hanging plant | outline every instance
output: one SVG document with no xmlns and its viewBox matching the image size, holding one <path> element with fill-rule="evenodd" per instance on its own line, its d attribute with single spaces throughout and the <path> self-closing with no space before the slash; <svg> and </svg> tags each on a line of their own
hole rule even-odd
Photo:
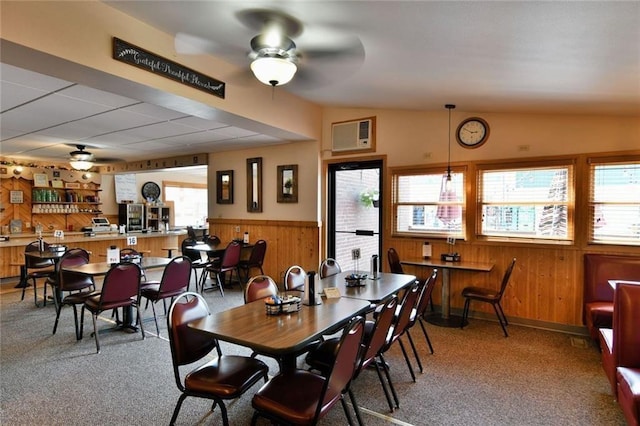
<svg viewBox="0 0 640 426">
<path fill-rule="evenodd" d="M 379 190 L 366 189 L 360 193 L 360 200 L 363 205 L 368 208 L 373 207 L 379 207 Z"/>
</svg>

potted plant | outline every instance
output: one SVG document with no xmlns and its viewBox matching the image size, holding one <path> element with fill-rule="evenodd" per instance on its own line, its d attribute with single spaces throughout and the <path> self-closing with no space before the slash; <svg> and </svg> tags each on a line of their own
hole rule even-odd
<svg viewBox="0 0 640 426">
<path fill-rule="evenodd" d="M 379 191 L 377 190 L 368 189 L 361 192 L 360 196 L 360 200 L 362 204 L 366 207 L 379 207 Z"/>
</svg>

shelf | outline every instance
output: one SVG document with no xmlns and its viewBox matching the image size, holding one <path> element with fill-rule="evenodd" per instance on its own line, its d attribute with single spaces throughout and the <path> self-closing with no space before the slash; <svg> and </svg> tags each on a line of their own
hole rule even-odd
<svg viewBox="0 0 640 426">
<path fill-rule="evenodd" d="M 45 212 L 32 213 L 32 215 L 76 215 L 80 214 L 95 215 L 99 215 L 103 213 L 102 211 L 95 211 L 91 212 L 70 212 L 66 213 L 60 212 L 50 213 L 52 212 L 44 213 Z"/>
<path fill-rule="evenodd" d="M 80 201 L 68 202 L 49 202 L 37 201 L 33 201 L 32 204 L 41 204 L 62 205 L 66 205 L 83 204 L 96 205 L 100 205 L 103 203 L 99 202 L 84 202 Z"/>
</svg>

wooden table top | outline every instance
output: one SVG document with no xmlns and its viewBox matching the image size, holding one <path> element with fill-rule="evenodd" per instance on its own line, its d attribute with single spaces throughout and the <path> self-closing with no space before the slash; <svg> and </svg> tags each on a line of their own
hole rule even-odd
<svg viewBox="0 0 640 426">
<path fill-rule="evenodd" d="M 309 343 L 347 323 L 354 316 L 364 314 L 369 308 L 369 302 L 362 300 L 341 298 L 337 299 L 323 300 L 322 305 L 310 306 L 302 305 L 300 311 L 286 314 L 274 315 L 267 315 L 264 301 L 257 301 L 207 316 L 202 319 L 191 322 L 188 326 L 206 333 L 218 339 L 250 348 L 257 352 L 277 357 L 295 354 L 304 348 Z"/>
<path fill-rule="evenodd" d="M 451 269 L 488 272 L 493 269 L 494 263 L 470 262 L 466 261 L 448 262 L 437 259 L 430 259 L 415 259 L 403 260 L 399 263 L 414 266 L 423 266 L 446 269 Z"/>
<path fill-rule="evenodd" d="M 229 243 L 221 243 L 214 245 L 209 244 L 205 243 L 199 243 L 184 247 L 187 249 L 195 250 L 203 252 L 222 251 L 223 253 Z M 240 242 L 241 248 L 252 248 L 255 244 Z"/>
<path fill-rule="evenodd" d="M 316 285 L 316 292 L 322 292 L 325 287 L 337 287 L 342 297 L 355 299 L 366 300 L 373 303 L 378 303 L 386 299 L 400 290 L 410 285 L 416 280 L 416 276 L 404 274 L 384 273 L 378 273 L 379 279 L 373 280 L 368 278 L 362 281 L 366 284 L 358 287 L 347 287 L 345 277 L 355 272 L 353 271 L 345 271 L 333 276 L 317 280 Z"/>
<path fill-rule="evenodd" d="M 63 270 L 70 272 L 82 273 L 83 274 L 93 276 L 105 275 L 109 271 L 112 266 L 110 263 L 104 262 L 93 262 L 87 264 L 75 266 L 64 267 Z M 143 257 L 139 264 L 142 269 L 149 269 L 165 267 L 173 259 L 162 257 Z"/>
</svg>

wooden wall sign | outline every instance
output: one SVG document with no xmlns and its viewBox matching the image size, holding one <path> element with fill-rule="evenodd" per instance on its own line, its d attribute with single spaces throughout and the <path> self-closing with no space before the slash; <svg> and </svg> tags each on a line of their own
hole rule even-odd
<svg viewBox="0 0 640 426">
<path fill-rule="evenodd" d="M 186 67 L 114 37 L 113 40 L 113 58 L 119 61 L 124 62 L 129 64 L 176 81 L 188 86 L 201 90 L 219 97 L 225 99 L 225 83 L 205 75 Z"/>
</svg>

